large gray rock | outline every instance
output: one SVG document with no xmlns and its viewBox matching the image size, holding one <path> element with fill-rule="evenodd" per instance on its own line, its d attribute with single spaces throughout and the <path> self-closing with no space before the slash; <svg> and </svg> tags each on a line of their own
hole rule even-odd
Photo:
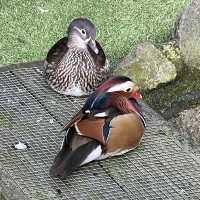
<svg viewBox="0 0 200 200">
<path fill-rule="evenodd" d="M 184 112 L 179 113 L 179 115 L 175 120 L 176 124 L 180 131 L 179 133 L 183 135 L 184 137 L 188 139 L 193 146 L 200 146 L 200 106 L 198 107 L 183 111 Z"/>
<path fill-rule="evenodd" d="M 176 69 L 174 65 L 165 57 L 163 55 L 160 50 L 159 50 L 152 44 L 148 42 L 141 44 L 130 52 L 119 65 L 114 72 L 114 74 L 121 75 L 125 75 L 130 77 L 131 78 L 144 89 L 152 89 L 157 87 L 160 83 L 164 83 L 168 82 L 172 80 L 176 77 Z"/>
<path fill-rule="evenodd" d="M 176 32 L 176 34 L 178 37 L 179 45 L 181 53 L 186 64 L 191 67 L 195 67 L 199 69 L 200 69 L 200 0 L 193 0 L 191 4 L 185 9 L 180 17 L 179 17 L 177 25 L 178 25 Z"/>
</svg>

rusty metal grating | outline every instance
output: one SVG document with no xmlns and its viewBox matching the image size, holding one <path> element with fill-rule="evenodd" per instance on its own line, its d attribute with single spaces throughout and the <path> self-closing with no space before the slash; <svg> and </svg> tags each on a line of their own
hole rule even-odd
<svg viewBox="0 0 200 200">
<path fill-rule="evenodd" d="M 0 181 L 0 191 L 5 198 L 13 200 L 20 200 L 73 199 L 163 199 L 200 199 L 200 162 L 197 158 L 181 148 L 171 135 L 174 130 L 157 114 L 147 106 L 143 104 L 148 126 L 141 144 L 139 148 L 123 156 L 119 157 L 91 163 L 74 172 L 67 180 L 52 179 L 48 174 L 48 170 L 60 146 L 63 135 L 58 134 L 62 124 L 78 111 L 85 99 L 81 99 L 62 96 L 49 89 L 41 75 L 40 66 L 31 66 L 33 67 L 2 69 L 0 73 Z M 27 142 L 29 147 L 26 151 L 14 150 L 13 145 L 18 141 Z"/>
</svg>

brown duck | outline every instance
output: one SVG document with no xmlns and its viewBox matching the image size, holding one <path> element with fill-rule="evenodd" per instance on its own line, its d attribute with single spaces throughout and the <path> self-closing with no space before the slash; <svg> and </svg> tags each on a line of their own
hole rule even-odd
<svg viewBox="0 0 200 200">
<path fill-rule="evenodd" d="M 83 18 L 77 18 L 72 21 L 68 28 L 68 36 L 61 39 L 50 49 L 47 55 L 44 65 L 44 75 L 48 83 L 52 89 L 59 93 L 67 95 L 78 96 L 87 95 L 94 91 L 95 88 L 102 82 L 108 78 L 109 74 L 109 65 L 103 50 L 99 43 L 95 40 L 96 36 L 96 31 L 95 27 L 89 19 Z"/>
</svg>

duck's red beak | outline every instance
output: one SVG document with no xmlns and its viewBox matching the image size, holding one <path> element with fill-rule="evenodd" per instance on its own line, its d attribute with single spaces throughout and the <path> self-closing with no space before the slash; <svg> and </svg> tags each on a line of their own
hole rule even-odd
<svg viewBox="0 0 200 200">
<path fill-rule="evenodd" d="M 130 98 L 134 98 L 136 100 L 142 99 L 142 95 L 137 91 L 138 92 L 133 92 L 130 97 Z"/>
</svg>

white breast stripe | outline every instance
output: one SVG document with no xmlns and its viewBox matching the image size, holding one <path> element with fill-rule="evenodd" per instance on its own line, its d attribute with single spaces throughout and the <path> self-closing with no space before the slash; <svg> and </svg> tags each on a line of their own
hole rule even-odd
<svg viewBox="0 0 200 200">
<path fill-rule="evenodd" d="M 83 135 L 80 131 L 78 127 L 77 128 L 77 123 L 75 123 L 74 126 L 76 130 L 77 134 L 82 135 Z"/>
<path fill-rule="evenodd" d="M 99 118 L 104 117 L 108 116 L 109 115 L 105 112 L 100 112 L 102 113 L 98 113 L 93 116 L 97 117 L 101 117 Z"/>
<path fill-rule="evenodd" d="M 92 151 L 81 164 L 82 165 L 90 162 L 94 160 L 96 160 L 101 156 L 102 150 L 101 145 L 98 145 L 100 146 L 96 146 L 98 147 Z"/>
</svg>

